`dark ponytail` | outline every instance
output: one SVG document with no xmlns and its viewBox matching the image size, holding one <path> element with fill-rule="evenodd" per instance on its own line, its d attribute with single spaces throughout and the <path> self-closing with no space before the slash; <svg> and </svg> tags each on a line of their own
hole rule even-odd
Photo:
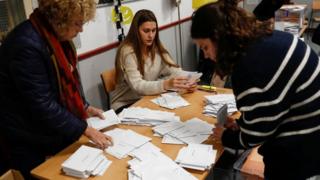
<svg viewBox="0 0 320 180">
<path fill-rule="evenodd" d="M 254 41 L 272 32 L 270 22 L 263 22 L 257 21 L 254 15 L 245 11 L 244 9 L 238 7 L 238 0 L 219 0 L 218 2 L 210 3 L 199 8 L 192 16 L 191 35 L 193 39 L 200 39 L 210 38 L 217 46 L 217 57 L 216 61 L 219 74 L 223 76 L 231 73 L 233 66 L 236 62 L 245 52 L 248 45 Z"/>
</svg>

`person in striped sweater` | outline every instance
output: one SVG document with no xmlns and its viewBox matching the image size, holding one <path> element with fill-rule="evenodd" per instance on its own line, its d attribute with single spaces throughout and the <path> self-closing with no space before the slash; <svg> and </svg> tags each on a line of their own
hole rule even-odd
<svg viewBox="0 0 320 180">
<path fill-rule="evenodd" d="M 265 166 L 264 174 L 266 179 L 305 179 L 320 174 L 320 67 L 319 58 L 309 46 L 299 39 L 288 33 L 272 30 L 269 21 L 260 21 L 252 14 L 238 7 L 236 0 L 220 0 L 215 3 L 211 3 L 201 7 L 192 15 L 191 35 L 194 41 L 204 52 L 206 56 L 217 63 L 222 72 L 232 76 L 232 84 L 238 108 L 242 114 L 237 121 L 228 121 L 224 127 L 217 125 L 213 135 L 214 140 L 222 143 L 224 147 L 236 149 L 245 149 L 260 146 L 258 152 L 262 155 Z"/>
</svg>

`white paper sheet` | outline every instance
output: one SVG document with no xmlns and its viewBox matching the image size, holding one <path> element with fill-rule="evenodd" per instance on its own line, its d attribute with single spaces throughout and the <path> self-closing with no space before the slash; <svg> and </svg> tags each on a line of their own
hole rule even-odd
<svg viewBox="0 0 320 180">
<path fill-rule="evenodd" d="M 114 111 L 114 110 L 111 109 L 111 110 L 104 112 L 103 114 L 105 118 L 104 120 L 103 120 L 98 117 L 91 117 L 87 119 L 88 126 L 89 126 L 98 130 L 100 130 L 113 125 L 118 124 L 121 122 L 119 118 Z"/>
</svg>

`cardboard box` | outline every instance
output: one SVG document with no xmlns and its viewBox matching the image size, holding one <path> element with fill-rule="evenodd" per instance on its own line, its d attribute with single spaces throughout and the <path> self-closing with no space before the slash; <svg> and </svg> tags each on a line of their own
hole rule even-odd
<svg viewBox="0 0 320 180">
<path fill-rule="evenodd" d="M 0 177 L 0 180 L 24 180 L 24 179 L 20 172 L 16 170 L 11 170 L 13 169 L 9 170 L 4 174 Z"/>
</svg>

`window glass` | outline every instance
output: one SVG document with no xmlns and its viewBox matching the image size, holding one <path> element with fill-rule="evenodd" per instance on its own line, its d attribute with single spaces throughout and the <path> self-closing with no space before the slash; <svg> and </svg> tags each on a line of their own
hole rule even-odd
<svg viewBox="0 0 320 180">
<path fill-rule="evenodd" d="M 1 43 L 8 32 L 21 22 L 25 20 L 26 18 L 24 7 L 23 0 L 0 0 L 0 43 Z"/>
</svg>

